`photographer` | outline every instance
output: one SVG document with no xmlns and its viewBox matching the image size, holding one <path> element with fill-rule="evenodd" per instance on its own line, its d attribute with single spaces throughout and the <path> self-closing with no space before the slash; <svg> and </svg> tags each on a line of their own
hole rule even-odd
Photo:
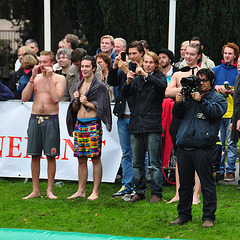
<svg viewBox="0 0 240 240">
<path fill-rule="evenodd" d="M 185 58 L 188 66 L 186 68 L 182 68 L 181 71 L 176 72 L 174 73 L 168 86 L 166 89 L 165 94 L 166 97 L 174 98 L 175 100 L 176 95 L 180 92 L 182 88 L 181 79 L 189 77 L 191 75 L 196 75 L 197 71 L 201 68 L 197 65 L 198 60 L 201 58 L 201 49 L 199 45 L 193 44 L 191 44 L 186 47 Z M 173 142 L 174 150 L 175 154 L 177 151 L 176 141 L 176 137 L 180 124 L 180 120 L 175 118 L 173 115 L 169 131 Z M 200 197 L 201 187 L 199 178 L 196 173 L 195 176 L 195 188 L 193 198 L 193 204 L 199 204 L 200 202 Z M 180 185 L 179 180 L 178 169 L 176 163 L 176 168 L 175 172 L 176 176 L 176 192 L 175 196 L 167 203 L 172 203 L 178 201 L 179 201 L 179 195 L 178 190 Z"/>
<path fill-rule="evenodd" d="M 216 189 L 213 176 L 212 157 L 212 150 L 217 140 L 218 132 L 220 127 L 221 119 L 227 108 L 227 103 L 223 96 L 215 92 L 214 87 L 216 81 L 214 73 L 209 69 L 202 69 L 197 72 L 200 83 L 197 90 L 190 94 L 191 96 L 187 101 L 184 94 L 178 93 L 176 96 L 176 102 L 173 109 L 173 115 L 177 118 L 182 120 L 177 136 L 177 140 L 176 142 L 178 147 L 177 158 L 178 167 L 180 182 L 179 195 L 180 197 L 178 207 L 178 218 L 174 221 L 170 222 L 170 226 L 177 224 L 182 225 L 191 220 L 192 219 L 191 210 L 192 201 L 194 172 L 196 171 L 200 179 L 203 197 L 203 214 L 202 218 L 204 222 L 202 227 L 211 227 L 214 225 L 216 206 Z"/>
<path fill-rule="evenodd" d="M 134 202 L 145 199 L 146 190 L 147 190 L 146 184 L 145 157 L 146 152 L 148 151 L 150 164 L 152 167 L 152 173 L 150 185 L 151 187 L 151 198 L 150 203 L 160 202 L 162 198 L 162 183 L 163 177 L 161 160 L 162 154 L 162 103 L 167 82 L 164 75 L 161 71 L 161 68 L 158 57 L 154 52 L 148 51 L 143 58 L 143 65 L 142 67 L 137 64 L 136 73 L 129 71 L 127 75 L 127 79 L 122 88 L 122 94 L 125 99 L 133 95 L 133 103 L 129 125 L 130 139 L 133 158 L 133 177 L 135 186 L 134 190 L 137 192 L 129 202 Z"/>
<path fill-rule="evenodd" d="M 130 115 L 133 105 L 133 96 L 127 97 L 128 98 L 123 97 L 121 89 L 127 79 L 127 74 L 130 70 L 135 72 L 136 68 L 136 62 L 140 65 L 142 64 L 142 58 L 144 54 L 144 50 L 143 46 L 140 41 L 133 41 L 128 44 L 127 51 L 130 60 L 129 64 L 123 57 L 122 52 L 116 57 L 112 67 L 110 68 L 107 81 L 109 85 L 114 87 L 119 86 L 118 95 L 116 98 L 115 106 L 113 112 L 114 115 L 118 117 L 117 124 L 119 139 L 122 152 L 121 166 L 122 168 L 122 186 L 118 192 L 113 194 L 112 197 L 122 197 L 126 195 L 133 193 L 132 185 L 133 175 L 132 154 L 132 150 L 130 144 L 130 138 L 129 127 Z"/>
</svg>

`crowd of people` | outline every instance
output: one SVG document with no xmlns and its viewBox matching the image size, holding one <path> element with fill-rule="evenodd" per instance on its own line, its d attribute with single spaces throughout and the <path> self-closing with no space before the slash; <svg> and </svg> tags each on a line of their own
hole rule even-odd
<svg viewBox="0 0 240 240">
<path fill-rule="evenodd" d="M 162 48 L 156 53 L 150 50 L 150 44 L 145 40 L 136 40 L 127 44 L 126 40 L 120 37 L 114 39 L 110 34 L 102 36 L 95 56 L 88 56 L 86 50 L 79 47 L 79 38 L 73 34 L 67 34 L 59 43 L 56 58 L 51 51 L 41 51 L 38 57 L 39 48 L 36 40 L 28 39 L 23 46 L 18 49 L 18 58 L 15 65 L 15 70 L 8 87 L 0 83 L 0 100 L 17 99 L 33 102 L 28 131 L 28 154 L 32 156 L 32 166 L 31 164 L 33 191 L 23 199 L 27 199 L 40 196 L 39 188 L 40 160 L 43 150 L 48 159 L 48 180 L 47 197 L 53 199 L 57 198 L 53 192 L 56 163 L 55 157 L 59 155 L 60 142 L 58 113 L 60 101 L 70 102 L 67 113 L 67 126 L 69 135 L 74 137 L 74 155 L 78 160 L 78 189 L 69 199 L 85 196 L 88 175 L 87 160 L 91 158 L 93 166 L 93 190 L 88 200 L 98 199 L 102 173 L 101 157 L 102 135 L 102 121 L 106 126 L 107 131 L 111 131 L 112 123 L 111 103 L 114 104 L 113 114 L 117 117 L 117 127 L 122 155 L 121 162 L 122 188 L 111 197 L 121 197 L 135 203 L 146 198 L 148 166 L 151 166 L 151 196 L 150 203 L 162 201 L 163 168 L 167 168 L 170 155 L 176 155 L 177 160 L 175 169 L 176 187 L 176 194 L 168 203 L 179 201 L 178 208 L 178 219 L 169 223 L 182 225 L 192 219 L 191 208 L 192 204 L 200 204 L 200 191 L 203 195 L 203 227 L 213 227 L 215 219 L 216 203 L 216 183 L 213 176 L 213 168 L 218 164 L 219 179 L 228 182 L 235 180 L 238 135 L 240 130 L 240 107 L 239 74 L 240 68 L 239 47 L 234 43 L 229 42 L 222 47 L 222 63 L 216 66 L 212 60 L 203 53 L 203 44 L 200 38 L 196 36 L 182 43 L 179 62 L 175 60 L 172 50 Z M 213 151 L 217 141 L 221 143 L 223 155 L 216 165 L 213 159 Z M 227 166 L 224 165 L 227 156 Z"/>
</svg>

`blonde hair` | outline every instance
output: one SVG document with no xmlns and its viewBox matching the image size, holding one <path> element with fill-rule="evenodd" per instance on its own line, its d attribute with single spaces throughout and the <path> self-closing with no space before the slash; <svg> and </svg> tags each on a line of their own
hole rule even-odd
<svg viewBox="0 0 240 240">
<path fill-rule="evenodd" d="M 114 45 L 114 40 L 113 36 L 109 35 L 106 35 L 102 36 L 100 40 L 100 45 L 102 41 L 104 38 L 109 38 L 111 40 L 111 44 Z"/>
<path fill-rule="evenodd" d="M 28 70 L 29 69 L 33 68 L 34 66 L 38 64 L 38 60 L 31 54 L 27 54 L 23 56 L 21 63 L 21 67 Z"/>
<path fill-rule="evenodd" d="M 191 43 L 189 42 L 191 41 L 187 40 L 181 43 L 181 47 L 183 46 L 187 46 Z"/>
<path fill-rule="evenodd" d="M 26 46 L 23 46 L 19 48 L 18 51 L 18 55 L 21 50 L 23 53 L 24 54 L 30 52 L 34 53 L 33 52 L 31 48 Z"/>
<path fill-rule="evenodd" d="M 153 60 L 156 66 L 154 70 L 154 71 L 159 72 L 163 71 L 162 70 L 162 68 L 160 64 L 159 58 L 156 53 L 155 53 L 151 51 L 150 51 L 146 53 L 145 53 L 143 57 L 143 59 L 144 61 L 144 57 L 147 55 L 153 58 Z"/>
<path fill-rule="evenodd" d="M 53 52 L 51 51 L 41 51 L 40 54 L 40 56 L 46 55 L 44 56 L 49 56 L 51 61 L 55 61 L 55 57 Z"/>
</svg>

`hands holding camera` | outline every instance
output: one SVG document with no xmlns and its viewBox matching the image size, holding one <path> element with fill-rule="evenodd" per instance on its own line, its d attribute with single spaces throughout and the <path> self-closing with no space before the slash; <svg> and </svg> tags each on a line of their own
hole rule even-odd
<svg viewBox="0 0 240 240">
<path fill-rule="evenodd" d="M 199 92 L 195 92 L 191 93 L 192 98 L 196 101 L 198 102 L 201 101 L 201 96 Z M 180 93 L 177 94 L 175 99 L 177 104 L 183 103 L 182 102 L 184 98 L 184 94 Z"/>
<path fill-rule="evenodd" d="M 113 65 L 113 69 L 116 69 L 117 67 L 121 70 L 126 74 L 127 74 L 129 70 L 128 67 L 128 62 L 126 60 L 126 54 L 124 52 L 120 52 L 120 54 L 116 57 Z"/>
</svg>

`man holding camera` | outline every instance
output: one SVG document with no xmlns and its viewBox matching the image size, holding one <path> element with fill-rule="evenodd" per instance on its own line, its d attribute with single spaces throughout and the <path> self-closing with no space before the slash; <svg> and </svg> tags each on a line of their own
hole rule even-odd
<svg viewBox="0 0 240 240">
<path fill-rule="evenodd" d="M 183 78 L 189 77 L 191 75 L 196 75 L 197 71 L 201 68 L 199 67 L 198 66 L 198 61 L 201 57 L 201 49 L 199 45 L 195 44 L 189 44 L 186 49 L 185 55 L 186 63 L 187 61 L 187 66 L 179 71 L 173 74 L 171 80 L 166 89 L 165 94 L 166 97 L 175 98 L 178 93 L 180 93 L 181 89 L 182 89 L 181 80 Z M 169 131 L 170 132 L 173 143 L 175 153 L 177 150 L 176 141 L 176 137 L 180 124 L 180 120 L 175 118 L 173 115 Z M 200 203 L 200 197 L 201 187 L 199 179 L 196 173 L 195 180 L 195 189 L 193 197 L 193 204 L 197 204 Z M 178 191 L 180 183 L 179 184 L 178 168 L 176 163 L 176 192 L 175 196 L 168 202 L 171 203 L 177 201 L 179 201 L 179 195 Z"/>
<path fill-rule="evenodd" d="M 144 54 L 142 68 L 138 63 L 137 66 L 136 72 L 129 71 L 127 75 L 127 79 L 122 88 L 122 95 L 126 98 L 133 96 L 133 105 L 129 125 L 130 139 L 133 158 L 133 176 L 136 193 L 130 201 L 130 202 L 134 202 L 145 199 L 146 189 L 147 191 L 146 183 L 145 156 L 148 151 L 149 161 L 152 168 L 152 173 L 150 185 L 151 187 L 151 198 L 150 203 L 160 202 L 162 198 L 162 185 L 163 177 L 161 160 L 162 156 L 162 104 L 167 83 L 165 76 L 161 71 L 161 68 L 158 56 L 154 52 L 150 51 Z"/>
<path fill-rule="evenodd" d="M 121 90 L 123 85 L 127 79 L 127 74 L 130 70 L 135 72 L 136 68 L 136 62 L 140 65 L 142 64 L 142 58 L 144 54 L 144 50 L 143 46 L 140 41 L 134 41 L 128 44 L 127 51 L 130 60 L 129 64 L 124 58 L 125 56 L 120 53 L 116 58 L 112 67 L 110 68 L 107 83 L 112 86 L 119 86 L 118 96 L 117 96 L 113 112 L 118 118 L 117 124 L 118 128 L 119 139 L 122 151 L 122 158 L 121 162 L 123 178 L 122 176 L 122 186 L 120 190 L 112 195 L 112 197 L 120 197 L 131 194 L 133 191 L 132 187 L 133 173 L 132 156 L 132 152 L 130 144 L 130 138 L 129 127 L 130 115 L 133 104 L 133 100 L 132 96 L 126 98 L 122 96 L 122 92 Z"/>
<path fill-rule="evenodd" d="M 178 207 L 178 218 L 174 221 L 170 222 L 170 225 L 182 225 L 191 220 L 192 220 L 191 209 L 192 201 L 194 172 L 196 171 L 200 179 L 203 197 L 203 214 L 202 218 L 203 222 L 202 228 L 211 227 L 214 225 L 216 206 L 216 189 L 213 176 L 212 157 L 212 150 L 217 140 L 219 128 L 221 123 L 221 119 L 227 109 L 227 103 L 223 96 L 215 92 L 214 88 L 215 82 L 215 76 L 212 70 L 208 69 L 202 69 L 197 72 L 199 79 L 198 91 L 191 92 L 188 97 L 183 93 L 178 93 L 176 96 L 176 103 L 173 109 L 173 115 L 177 118 L 182 120 L 177 136 L 177 141 L 176 142 L 178 147 L 177 158 L 178 167 L 180 182 L 179 195 L 180 197 Z M 195 77 L 192 81 L 198 81 Z"/>
</svg>

